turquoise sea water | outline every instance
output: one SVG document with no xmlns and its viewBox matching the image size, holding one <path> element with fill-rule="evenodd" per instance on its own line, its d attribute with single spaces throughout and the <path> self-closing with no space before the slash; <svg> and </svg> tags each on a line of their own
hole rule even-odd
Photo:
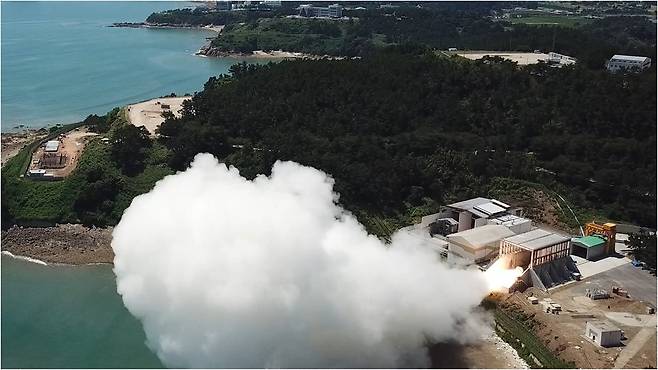
<svg viewBox="0 0 658 370">
<path fill-rule="evenodd" d="M 14 259 L 3 255 L 1 273 L 2 293 L 1 327 L 1 364 L 3 368 L 135 368 L 162 367 L 161 361 L 145 346 L 145 336 L 140 324 L 124 307 L 120 297 L 116 292 L 115 278 L 110 266 L 105 265 L 87 266 L 46 266 Z"/>
<path fill-rule="evenodd" d="M 1 1 L 1 131 L 8 131 L 20 123 L 28 127 L 41 127 L 49 124 L 77 122 L 92 113 L 103 114 L 117 106 L 174 92 L 180 94 L 201 90 L 204 83 L 210 76 L 224 73 L 238 60 L 227 58 L 205 58 L 193 55 L 206 42 L 206 38 L 214 35 L 213 31 L 189 30 L 114 28 L 106 27 L 114 22 L 141 22 L 154 11 L 194 6 L 188 2 L 17 2 Z"/>
</svg>

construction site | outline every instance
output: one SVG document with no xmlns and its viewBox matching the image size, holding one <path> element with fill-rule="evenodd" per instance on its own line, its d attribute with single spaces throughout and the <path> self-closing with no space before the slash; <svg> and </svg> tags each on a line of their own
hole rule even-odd
<svg viewBox="0 0 658 370">
<path fill-rule="evenodd" d="M 31 160 L 25 177 L 35 180 L 55 180 L 64 178 L 73 172 L 88 140 L 98 134 L 90 132 L 84 127 L 80 127 L 49 140 L 43 141 L 32 154 Z"/>
<path fill-rule="evenodd" d="M 618 224 L 589 222 L 583 226 L 581 235 L 572 235 L 558 230 L 535 226 L 532 221 L 523 217 L 523 210 L 497 200 L 479 197 L 447 205 L 438 213 L 423 217 L 421 223 L 403 230 L 427 239 L 426 245 L 438 253 L 441 259 L 462 267 L 487 271 L 493 266 L 519 271 L 517 280 L 504 292 L 495 295 L 499 311 L 534 335 L 556 357 L 579 368 L 656 368 L 656 274 L 641 267 L 627 252 L 628 235 L 617 231 Z M 540 366 L 547 366 L 536 356 L 530 356 Z"/>
</svg>

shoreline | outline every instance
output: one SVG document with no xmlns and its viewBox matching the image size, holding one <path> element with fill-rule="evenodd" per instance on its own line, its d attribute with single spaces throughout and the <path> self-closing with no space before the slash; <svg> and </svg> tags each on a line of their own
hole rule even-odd
<svg viewBox="0 0 658 370">
<path fill-rule="evenodd" d="M 158 23 L 138 22 L 116 22 L 106 26 L 112 28 L 135 28 L 158 29 L 177 29 L 200 30 L 208 30 L 214 32 L 218 34 L 222 32 L 224 25 L 215 25 L 197 26 L 189 24 Z"/>
<path fill-rule="evenodd" d="M 101 264 L 113 264 L 114 254 L 111 247 L 112 233 L 113 227 L 101 228 L 89 228 L 79 224 L 59 224 L 51 227 L 25 227 L 13 225 L 10 229 L 1 231 L 2 241 L 1 249 L 3 254 L 19 259 L 29 259 L 46 264 L 80 265 Z"/>
<path fill-rule="evenodd" d="M 237 59 L 247 58 L 262 59 L 305 59 L 318 60 L 322 59 L 337 60 L 347 59 L 349 57 L 340 56 L 308 54 L 309 53 L 296 52 L 280 50 L 271 50 L 267 51 L 263 50 L 254 50 L 249 52 L 226 51 L 212 46 L 210 41 L 194 54 L 201 57 L 234 58 Z M 353 57 L 352 59 L 359 58 L 357 57 Z"/>
</svg>

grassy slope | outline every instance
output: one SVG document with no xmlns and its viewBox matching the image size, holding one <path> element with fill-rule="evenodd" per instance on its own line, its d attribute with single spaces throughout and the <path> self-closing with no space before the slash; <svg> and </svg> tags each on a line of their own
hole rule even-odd
<svg viewBox="0 0 658 370">
<path fill-rule="evenodd" d="M 121 178 L 124 185 L 123 190 L 115 200 L 111 217 L 117 221 L 135 196 L 147 192 L 154 186 L 155 182 L 167 175 L 174 172 L 165 165 L 169 151 L 160 144 L 154 143 L 148 154 L 147 165 L 144 171 L 132 177 L 123 175 L 110 156 L 110 146 L 102 142 L 98 138 L 89 142 L 85 149 L 75 170 L 69 177 L 60 181 L 34 181 L 19 176 L 24 172 L 25 164 L 29 162 L 32 150 L 38 142 L 25 148 L 16 156 L 9 161 L 2 170 L 5 186 L 3 197 L 7 202 L 6 207 L 19 223 L 38 222 L 52 223 L 61 222 L 79 222 L 78 217 L 74 209 L 75 202 L 80 192 L 87 184 L 86 175 L 88 171 L 95 167 L 101 166 L 105 171 L 115 174 Z M 124 116 L 120 115 L 112 126 L 126 124 Z"/>
</svg>

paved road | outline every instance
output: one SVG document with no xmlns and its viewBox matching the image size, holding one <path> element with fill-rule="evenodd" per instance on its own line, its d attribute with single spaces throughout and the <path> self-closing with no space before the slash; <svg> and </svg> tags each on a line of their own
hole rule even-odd
<svg viewBox="0 0 658 370">
<path fill-rule="evenodd" d="M 621 286 L 629 292 L 631 298 L 652 303 L 655 307 L 657 300 L 657 278 L 647 271 L 634 267 L 629 263 L 623 265 L 598 274 L 587 280 L 598 284 L 605 289 L 610 289 L 611 285 Z"/>
<path fill-rule="evenodd" d="M 617 358 L 614 364 L 614 368 L 618 369 L 622 369 L 637 353 L 645 344 L 652 336 L 656 332 L 655 327 L 651 328 L 645 328 L 641 329 L 639 333 L 633 337 L 623 349 Z"/>
</svg>

